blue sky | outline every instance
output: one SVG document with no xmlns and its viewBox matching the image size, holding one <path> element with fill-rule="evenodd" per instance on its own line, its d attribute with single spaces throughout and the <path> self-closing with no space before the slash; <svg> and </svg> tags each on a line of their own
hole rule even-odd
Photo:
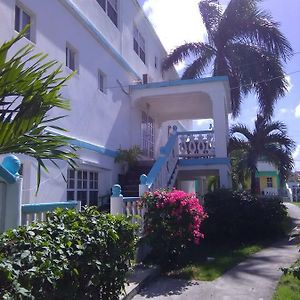
<svg viewBox="0 0 300 300">
<path fill-rule="evenodd" d="M 267 10 L 272 14 L 273 18 L 281 24 L 281 30 L 288 39 L 296 53 L 290 61 L 286 64 L 285 69 L 290 84 L 289 91 L 286 96 L 278 101 L 275 107 L 275 113 L 273 119 L 285 122 L 288 128 L 288 134 L 295 140 L 297 147 L 294 156 L 297 170 L 300 170 L 300 33 L 300 0 L 265 0 L 261 2 L 260 7 Z M 205 40 L 205 29 L 202 23 L 197 4 L 200 0 L 139 0 L 162 42 L 168 51 L 185 42 Z M 240 117 L 234 122 L 242 122 L 252 127 L 257 111 L 257 102 L 253 94 L 243 101 Z M 228 0 L 220 0 L 221 5 L 227 6 Z M 208 122 L 199 124 L 200 127 L 208 127 Z M 177 67 L 180 71 L 183 65 Z"/>
</svg>

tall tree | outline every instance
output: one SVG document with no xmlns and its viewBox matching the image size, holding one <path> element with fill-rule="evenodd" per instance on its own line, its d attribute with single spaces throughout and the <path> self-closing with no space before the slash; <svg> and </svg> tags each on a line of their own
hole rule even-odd
<svg viewBox="0 0 300 300">
<path fill-rule="evenodd" d="M 286 93 L 288 83 L 283 68 L 282 61 L 286 62 L 292 55 L 292 47 L 279 29 L 279 23 L 275 22 L 269 13 L 259 8 L 258 4 L 262 0 L 231 0 L 224 11 L 217 0 L 202 0 L 199 4 L 200 13 L 207 31 L 208 41 L 204 42 L 186 43 L 173 50 L 164 61 L 163 66 L 165 70 L 189 57 L 195 60 L 187 66 L 181 79 L 189 79 L 201 77 L 212 66 L 212 76 L 228 76 L 231 89 L 232 107 L 234 117 L 239 114 L 243 95 L 244 96 L 250 92 L 255 92 L 258 98 L 261 115 L 272 116 L 274 103 Z"/>
<path fill-rule="evenodd" d="M 50 111 L 54 109 L 69 109 L 69 104 L 61 98 L 60 90 L 68 78 L 60 77 L 61 67 L 56 68 L 57 62 L 55 61 L 44 62 L 47 55 L 40 54 L 33 54 L 33 46 L 27 44 L 8 59 L 8 51 L 24 36 L 27 28 L 18 36 L 0 46 L 0 154 L 13 153 L 20 153 L 33 157 L 38 162 L 38 187 L 40 182 L 41 169 L 48 171 L 44 161 L 49 160 L 58 167 L 57 160 L 65 160 L 72 168 L 76 165 L 74 159 L 77 157 L 74 151 L 74 147 L 70 146 L 70 139 L 66 137 L 52 133 L 49 129 L 61 130 L 64 133 L 65 129 L 55 126 L 55 121 L 65 117 L 56 115 L 55 117 L 50 117 Z"/>
<path fill-rule="evenodd" d="M 255 177 L 257 169 L 257 164 L 260 159 L 270 163 L 278 168 L 281 185 L 288 177 L 289 173 L 292 169 L 294 165 L 292 154 L 295 147 L 294 141 L 288 137 L 286 126 L 284 123 L 277 121 L 272 121 L 258 115 L 255 123 L 255 127 L 253 131 L 250 131 L 245 125 L 241 124 L 233 125 L 230 130 L 231 136 L 229 143 L 229 152 L 239 151 L 239 159 L 237 162 L 237 169 L 248 171 L 250 173 L 251 181 L 251 192 L 255 194 Z"/>
</svg>

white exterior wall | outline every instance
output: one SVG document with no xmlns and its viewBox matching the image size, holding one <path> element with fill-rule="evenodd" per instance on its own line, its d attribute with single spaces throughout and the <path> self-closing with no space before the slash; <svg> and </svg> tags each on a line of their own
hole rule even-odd
<svg viewBox="0 0 300 300">
<path fill-rule="evenodd" d="M 111 150 L 116 150 L 120 147 L 127 148 L 136 144 L 140 144 L 141 130 L 141 111 L 132 107 L 130 99 L 126 92 L 129 85 L 134 84 L 144 74 L 149 74 L 153 81 L 159 81 L 163 79 L 159 68 L 154 68 L 154 56 L 158 57 L 159 62 L 167 54 L 135 0 L 119 1 L 119 27 L 116 27 L 95 0 L 77 0 L 55 0 L 47 1 L 23 0 L 16 3 L 31 14 L 33 22 L 32 29 L 34 33 L 35 51 L 49 53 L 49 59 L 55 59 L 62 63 L 65 75 L 72 73 L 65 65 L 65 52 L 67 43 L 74 47 L 78 54 L 78 71 L 63 89 L 63 96 L 70 100 L 71 110 L 67 117 L 57 122 L 57 125 L 67 129 L 71 137 L 101 146 Z M 36 177 L 36 169 L 35 164 L 32 160 L 22 157 L 24 165 L 24 203 L 34 202 L 64 201 L 66 197 L 66 184 L 55 167 L 49 165 L 49 174 L 43 174 L 40 190 L 37 196 L 35 195 Z M 105 194 L 117 180 L 118 168 L 113 158 L 83 148 L 79 153 L 81 159 L 79 163 L 82 168 L 95 169 L 100 171 L 100 194 Z M 14 27 L 15 0 L 0 0 L 0 44 L 16 35 Z M 146 66 L 133 50 L 133 23 L 137 26 L 146 41 Z M 107 94 L 98 91 L 98 73 L 100 69 L 107 77 Z M 178 77 L 174 69 L 163 76 L 165 81 Z M 110 48 L 98 38 L 101 34 L 114 49 Z M 88 27 L 80 15 L 85 17 L 94 26 Z M 155 137 L 160 137 L 160 128 L 156 124 Z M 66 163 L 61 163 L 62 171 L 66 175 L 67 167 Z M 19 44 L 18 48 L 29 42 L 25 37 Z M 123 85 L 124 91 L 120 88 L 119 82 Z M 18 51 L 16 46 L 12 52 Z M 74 11 L 74 4 L 78 8 Z M 60 111 L 61 115 L 66 111 Z M 120 54 L 119 58 L 116 53 Z"/>
</svg>

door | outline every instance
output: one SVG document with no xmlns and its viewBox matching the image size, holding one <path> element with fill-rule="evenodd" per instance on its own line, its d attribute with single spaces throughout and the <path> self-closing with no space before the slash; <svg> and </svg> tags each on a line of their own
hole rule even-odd
<svg viewBox="0 0 300 300">
<path fill-rule="evenodd" d="M 144 156 L 151 158 L 155 157 L 154 156 L 154 121 L 147 113 L 143 112 L 142 113 L 141 135 L 141 148 Z"/>
</svg>

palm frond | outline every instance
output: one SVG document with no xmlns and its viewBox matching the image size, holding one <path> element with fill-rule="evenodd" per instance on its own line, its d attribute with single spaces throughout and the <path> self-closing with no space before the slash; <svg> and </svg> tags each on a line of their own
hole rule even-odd
<svg viewBox="0 0 300 300">
<path fill-rule="evenodd" d="M 196 43 L 185 43 L 185 44 L 178 47 L 171 52 L 166 58 L 163 62 L 162 67 L 163 70 L 167 70 L 171 68 L 173 66 L 187 58 L 187 57 L 192 56 L 201 57 L 203 52 L 205 56 L 206 54 L 207 56 L 208 51 L 214 52 L 215 51 L 213 47 L 212 47 L 208 44 L 200 42 Z"/>
<path fill-rule="evenodd" d="M 218 1 L 216 0 L 203 0 L 199 2 L 199 10 L 208 35 L 208 39 L 210 44 L 213 45 L 215 37 L 214 36 L 217 32 L 218 31 L 219 23 L 222 17 L 222 8 Z"/>
<path fill-rule="evenodd" d="M 212 48 L 206 47 L 205 47 L 202 52 L 200 57 L 194 60 L 194 62 L 188 66 L 186 68 L 182 76 L 182 79 L 191 79 L 200 77 L 204 72 L 209 65 L 215 54 L 215 53 Z"/>
<path fill-rule="evenodd" d="M 60 77 L 62 71 L 60 66 L 57 67 L 57 61 L 45 61 L 47 56 L 41 53 L 33 54 L 33 47 L 29 45 L 25 46 L 19 50 L 11 58 L 7 59 L 7 53 L 22 36 L 22 34 L 16 38 L 0 46 L 0 104 L 2 108 L 0 111 L 0 154 L 11 153 L 21 153 L 35 158 L 38 164 L 37 187 L 39 187 L 39 182 L 41 174 L 41 169 L 47 170 L 44 160 L 64 160 L 73 168 L 77 157 L 75 148 L 69 145 L 71 140 L 63 136 L 50 133 L 46 130 L 48 126 L 56 126 L 53 122 L 57 121 L 64 116 L 59 116 L 51 117 L 52 108 L 69 109 L 69 103 L 61 98 L 60 90 L 68 78 Z"/>
</svg>

